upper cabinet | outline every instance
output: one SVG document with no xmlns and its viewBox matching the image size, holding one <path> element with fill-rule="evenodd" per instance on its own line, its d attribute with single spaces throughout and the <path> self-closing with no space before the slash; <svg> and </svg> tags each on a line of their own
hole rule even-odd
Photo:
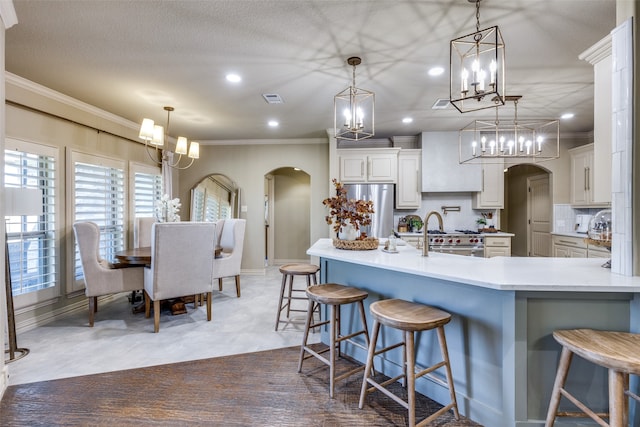
<svg viewBox="0 0 640 427">
<path fill-rule="evenodd" d="M 478 164 L 459 164 L 458 132 L 423 132 L 421 136 L 422 158 L 422 192 L 475 192 L 482 191 L 482 166 Z"/>
<path fill-rule="evenodd" d="M 589 144 L 568 150 L 570 155 L 571 175 L 570 201 L 572 205 L 579 207 L 589 207 L 608 206 L 611 202 L 611 156 L 597 156 L 595 150 L 595 144 Z M 602 180 L 608 182 L 609 191 L 605 191 L 600 185 L 601 192 L 596 191 L 596 183 Z"/>
<path fill-rule="evenodd" d="M 580 58 L 592 64 L 594 68 L 594 143 L 590 147 L 592 159 L 586 166 L 590 168 L 587 185 L 589 189 L 585 200 L 581 200 L 582 196 L 578 193 L 575 202 L 572 195 L 572 203 L 576 205 L 599 206 L 607 206 L 611 204 L 612 183 L 611 179 L 612 173 L 611 165 L 612 161 L 612 75 L 611 39 L 608 37 L 603 39 L 580 55 Z M 572 169 L 572 177 L 576 176 Z M 574 186 L 579 189 L 579 183 Z M 583 160 L 577 159 L 578 164 Z M 578 169 L 575 173 L 580 174 Z"/>
<path fill-rule="evenodd" d="M 344 183 L 397 183 L 397 177 L 398 149 L 338 149 L 339 171 L 339 180 Z"/>
<path fill-rule="evenodd" d="M 570 194 L 571 200 L 571 204 L 580 206 L 583 205 L 588 205 L 592 202 L 593 174 L 593 161 L 594 155 L 593 144 L 589 144 L 584 146 L 579 147 L 569 150 L 570 157 L 571 183 Z"/>
<path fill-rule="evenodd" d="M 497 163 L 482 163 L 481 191 L 474 194 L 472 209 L 500 209 L 504 208 L 504 162 L 496 160 Z"/>
<path fill-rule="evenodd" d="M 398 155 L 398 181 L 396 191 L 396 209 L 419 209 L 421 206 L 421 192 L 420 188 L 421 180 L 421 172 L 420 168 L 421 160 L 421 150 L 417 149 L 402 149 Z"/>
</svg>

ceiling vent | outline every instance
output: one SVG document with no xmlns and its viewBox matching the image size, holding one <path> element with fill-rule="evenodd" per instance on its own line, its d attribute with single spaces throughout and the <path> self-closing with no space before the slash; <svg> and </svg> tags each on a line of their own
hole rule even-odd
<svg viewBox="0 0 640 427">
<path fill-rule="evenodd" d="M 284 102 L 280 95 L 276 94 L 263 94 L 262 96 L 268 104 L 283 104 Z"/>
<path fill-rule="evenodd" d="M 436 110 L 437 109 L 447 109 L 450 103 L 449 99 L 444 99 L 440 98 L 442 99 L 437 99 L 435 103 L 433 104 L 432 109 Z"/>
</svg>

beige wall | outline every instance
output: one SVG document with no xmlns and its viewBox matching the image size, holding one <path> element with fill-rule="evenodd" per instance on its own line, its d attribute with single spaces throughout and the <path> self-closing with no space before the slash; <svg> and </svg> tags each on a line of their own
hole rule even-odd
<svg viewBox="0 0 640 427">
<path fill-rule="evenodd" d="M 240 189 L 241 207 L 240 217 L 247 219 L 247 225 L 242 266 L 244 272 L 262 273 L 264 269 L 265 242 L 264 229 L 264 181 L 265 175 L 276 169 L 284 167 L 298 167 L 310 176 L 311 197 L 309 203 L 309 241 L 314 242 L 321 237 L 328 237 L 328 231 L 324 219 L 326 213 L 321 202 L 328 194 L 327 182 L 329 182 L 328 143 L 311 143 L 307 140 L 276 141 L 270 145 L 261 144 L 251 145 L 249 141 L 238 141 L 237 145 L 201 145 L 201 159 L 189 169 L 179 172 L 179 196 L 183 202 L 183 206 L 189 206 L 191 188 L 204 177 L 212 173 L 221 173 L 234 180 Z M 188 218 L 188 210 L 184 209 L 182 215 L 183 219 Z M 295 236 L 287 236 L 288 239 L 295 239 Z"/>
</svg>

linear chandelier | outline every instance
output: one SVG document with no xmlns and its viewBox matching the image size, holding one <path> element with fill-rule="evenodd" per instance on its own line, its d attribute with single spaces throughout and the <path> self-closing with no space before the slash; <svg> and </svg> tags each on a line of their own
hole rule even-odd
<svg viewBox="0 0 640 427">
<path fill-rule="evenodd" d="M 347 63 L 353 67 L 352 85 L 341 92 L 334 96 L 334 127 L 336 139 L 341 139 L 357 141 L 374 136 L 374 124 L 375 94 L 368 90 L 357 88 L 355 76 L 356 72 L 356 66 L 361 63 L 361 58 L 357 57 L 349 57 Z"/>
<path fill-rule="evenodd" d="M 144 118 L 140 129 L 139 138 L 145 141 L 145 145 L 149 157 L 158 164 L 163 164 L 162 160 L 158 160 L 158 153 L 162 154 L 162 158 L 164 158 L 165 128 L 156 124 L 152 119 Z M 176 139 L 175 154 L 179 154 L 178 159 L 173 162 L 167 161 L 166 163 L 169 167 L 182 170 L 191 166 L 194 162 L 194 160 L 199 158 L 199 142 L 192 142 L 189 144 L 187 138 L 180 136 Z M 175 109 L 170 106 L 165 106 L 163 110 L 167 111 L 166 129 L 167 135 L 169 130 L 170 114 Z M 183 154 L 192 160 L 185 166 L 180 166 Z M 152 146 L 155 150 L 155 158 L 149 150 Z"/>
<path fill-rule="evenodd" d="M 505 47 L 499 27 L 495 26 L 480 30 L 480 0 L 467 0 L 476 4 L 476 31 L 470 34 L 455 39 L 450 42 L 450 102 L 462 113 L 496 107 L 496 103 L 492 99 L 496 97 L 499 101 L 499 105 L 504 105 L 503 97 L 505 93 Z"/>
<path fill-rule="evenodd" d="M 518 102 L 523 96 L 516 95 L 504 97 L 504 101 L 512 101 L 514 105 L 514 121 L 500 121 L 498 115 L 498 106 L 494 107 L 496 111 L 495 121 L 481 120 L 476 120 L 459 131 L 459 163 L 501 163 L 507 160 L 536 163 L 553 159 L 559 158 L 559 121 L 548 119 L 529 119 L 519 120 L 518 115 Z"/>
</svg>

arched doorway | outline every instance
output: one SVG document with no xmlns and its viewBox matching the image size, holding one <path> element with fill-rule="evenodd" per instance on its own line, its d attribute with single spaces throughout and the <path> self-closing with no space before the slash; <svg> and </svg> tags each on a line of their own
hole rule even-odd
<svg viewBox="0 0 640 427">
<path fill-rule="evenodd" d="M 294 262 L 308 262 L 307 250 L 310 246 L 310 204 L 311 196 L 310 175 L 300 169 L 292 167 L 283 167 L 270 171 L 265 177 L 265 266 L 278 265 Z"/>
<path fill-rule="evenodd" d="M 516 235 L 512 238 L 512 256 L 551 256 L 552 206 L 552 195 L 550 174 L 548 170 L 536 165 L 526 164 L 521 164 L 510 167 L 505 174 L 505 210 L 502 218 L 502 228 Z"/>
</svg>

